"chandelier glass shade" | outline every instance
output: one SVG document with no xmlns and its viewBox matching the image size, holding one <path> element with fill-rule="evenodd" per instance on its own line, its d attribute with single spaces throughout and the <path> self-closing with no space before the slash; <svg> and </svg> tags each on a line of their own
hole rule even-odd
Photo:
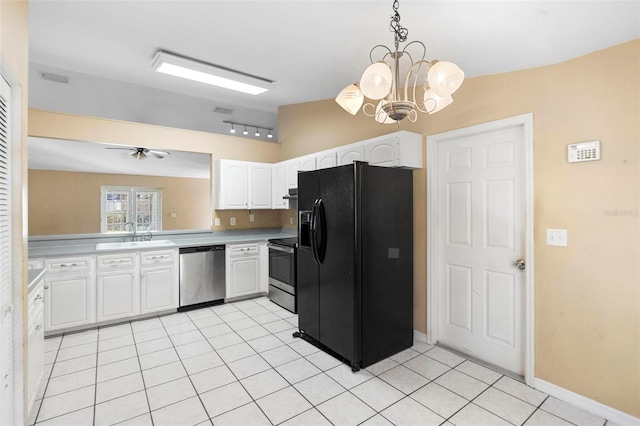
<svg viewBox="0 0 640 426">
<path fill-rule="evenodd" d="M 370 53 L 371 65 L 366 68 L 358 83 L 353 83 L 342 90 L 335 100 L 344 109 L 354 116 L 362 108 L 364 114 L 375 119 L 378 123 L 385 124 L 396 123 L 406 118 L 413 123 L 417 120 L 418 112 L 430 114 L 440 111 L 453 102 L 452 94 L 460 87 L 464 79 L 464 72 L 454 63 L 435 60 L 428 61 L 424 59 L 426 55 L 426 47 L 421 41 L 408 42 L 402 49 L 400 43 L 407 42 L 408 30 L 400 26 L 399 3 L 395 0 L 393 4 L 393 12 L 389 28 L 394 34 L 394 50 L 382 45 L 375 45 Z M 401 70 L 407 70 L 405 78 L 401 79 Z M 365 102 L 365 97 L 369 100 L 380 102 Z M 378 60 L 373 59 L 377 56 Z"/>
</svg>

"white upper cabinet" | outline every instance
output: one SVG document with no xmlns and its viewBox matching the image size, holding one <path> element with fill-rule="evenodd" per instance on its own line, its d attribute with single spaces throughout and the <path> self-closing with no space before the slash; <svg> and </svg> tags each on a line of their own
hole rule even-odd
<svg viewBox="0 0 640 426">
<path fill-rule="evenodd" d="M 249 209 L 270 209 L 272 206 L 272 164 L 254 163 L 249 163 Z"/>
<path fill-rule="evenodd" d="M 315 154 L 313 155 L 306 156 L 298 158 L 300 164 L 299 169 L 301 171 L 312 171 L 317 169 L 316 161 L 316 157 Z"/>
<path fill-rule="evenodd" d="M 230 160 L 216 160 L 216 179 L 215 208 L 219 210 L 230 209 L 271 209 L 271 174 L 272 164 Z"/>
<path fill-rule="evenodd" d="M 284 199 L 283 197 L 288 194 L 288 188 L 286 178 L 287 174 L 286 162 L 282 162 L 272 165 L 272 208 L 277 209 L 288 209 L 289 205 L 288 200 Z"/>
<path fill-rule="evenodd" d="M 334 167 L 338 165 L 337 160 L 337 155 L 338 155 L 336 151 L 327 151 L 329 152 L 324 152 L 316 156 L 316 165 L 317 169 L 322 169 L 327 168 Z"/>
<path fill-rule="evenodd" d="M 300 169 L 300 164 L 298 159 L 292 159 L 294 160 L 289 160 L 285 162 L 286 172 L 286 176 L 287 188 L 297 188 L 297 174 Z"/>
<path fill-rule="evenodd" d="M 218 160 L 216 163 L 216 176 L 215 209 L 248 209 L 248 166 L 247 162 L 230 160 Z"/>
<path fill-rule="evenodd" d="M 297 187 L 298 172 L 315 170 L 350 164 L 356 161 L 365 161 L 372 165 L 387 167 L 399 167 L 413 169 L 422 168 L 422 157 L 423 139 L 422 135 L 405 131 L 400 131 L 374 138 L 328 150 L 314 153 L 273 164 L 231 160 L 216 160 L 215 173 L 215 210 L 234 209 L 290 209 L 289 200 L 282 198 Z"/>
<path fill-rule="evenodd" d="M 338 165 L 342 165 L 351 164 L 355 161 L 366 161 L 366 150 L 364 144 L 351 144 L 337 150 L 338 161 Z"/>
<path fill-rule="evenodd" d="M 412 133 L 405 131 L 401 131 L 392 134 L 377 138 L 372 139 L 364 142 L 366 149 L 366 160 L 372 165 L 391 167 L 422 168 L 422 135 Z"/>
</svg>

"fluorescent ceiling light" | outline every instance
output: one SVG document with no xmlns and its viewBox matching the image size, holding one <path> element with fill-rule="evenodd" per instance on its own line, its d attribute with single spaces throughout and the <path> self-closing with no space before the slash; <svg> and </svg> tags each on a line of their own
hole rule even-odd
<svg viewBox="0 0 640 426">
<path fill-rule="evenodd" d="M 158 51 L 155 56 L 152 62 L 152 67 L 155 71 L 188 79 L 253 95 L 261 94 L 271 89 L 275 84 L 271 81 L 229 69 L 172 54 L 162 51 Z"/>
</svg>

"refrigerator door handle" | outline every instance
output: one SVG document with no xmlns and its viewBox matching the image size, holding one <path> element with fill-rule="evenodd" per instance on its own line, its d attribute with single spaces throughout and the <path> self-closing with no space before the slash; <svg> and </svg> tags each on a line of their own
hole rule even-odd
<svg viewBox="0 0 640 426">
<path fill-rule="evenodd" d="M 319 199 L 315 199 L 311 214 L 310 225 L 310 243 L 314 260 L 317 264 L 321 263 L 318 256 L 317 241 L 317 221 L 318 203 Z"/>
<path fill-rule="evenodd" d="M 326 218 L 324 204 L 321 198 L 318 202 L 316 226 L 316 233 L 317 249 L 319 264 L 322 264 L 324 260 L 326 252 Z"/>
</svg>

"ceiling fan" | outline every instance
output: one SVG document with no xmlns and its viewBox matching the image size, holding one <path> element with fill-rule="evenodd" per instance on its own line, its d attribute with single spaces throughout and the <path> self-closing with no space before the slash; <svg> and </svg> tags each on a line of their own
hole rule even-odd
<svg viewBox="0 0 640 426">
<path fill-rule="evenodd" d="M 128 154 L 137 159 L 142 160 L 147 158 L 149 153 L 150 154 L 159 159 L 163 159 L 166 156 L 170 156 L 171 154 L 165 151 L 153 150 L 147 148 L 137 147 L 106 147 L 106 149 L 123 150 L 127 150 L 132 151 Z"/>
</svg>

